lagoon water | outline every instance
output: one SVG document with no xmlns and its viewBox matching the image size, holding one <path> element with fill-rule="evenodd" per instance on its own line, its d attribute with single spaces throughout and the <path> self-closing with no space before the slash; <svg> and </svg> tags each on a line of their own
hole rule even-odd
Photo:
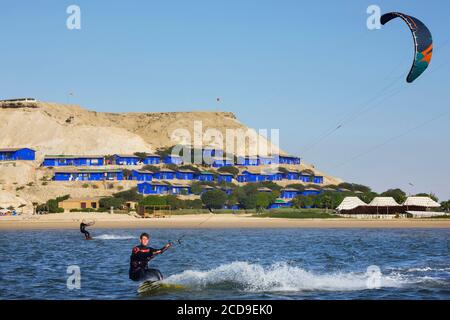
<svg viewBox="0 0 450 320">
<path fill-rule="evenodd" d="M 6 231 L 0 232 L 0 299 L 450 299 L 450 230 L 446 229 L 200 229 L 162 229 L 148 230 L 126 229 L 103 230 L 93 228 L 94 241 L 84 241 L 81 234 L 75 230 Z M 165 282 L 184 285 L 185 289 L 143 297 L 135 293 L 139 284 L 128 280 L 129 256 L 134 245 L 138 244 L 138 235 L 144 231 L 149 231 L 153 237 L 151 243 L 155 248 L 186 233 L 182 243 L 151 261 L 151 266 L 160 269 L 166 277 Z M 72 265 L 79 266 L 81 273 L 81 289 L 67 289 L 67 268 Z M 381 274 L 370 272 L 378 267 Z"/>
</svg>

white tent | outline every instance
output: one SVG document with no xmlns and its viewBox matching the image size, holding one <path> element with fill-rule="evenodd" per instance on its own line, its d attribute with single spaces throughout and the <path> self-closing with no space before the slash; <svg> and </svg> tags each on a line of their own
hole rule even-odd
<svg viewBox="0 0 450 320">
<path fill-rule="evenodd" d="M 408 197 L 404 203 L 402 204 L 405 206 L 414 206 L 431 208 L 432 207 L 440 207 L 440 204 L 428 197 Z"/>
<path fill-rule="evenodd" d="M 375 197 L 369 204 L 369 206 L 383 207 L 394 206 L 401 206 L 391 197 Z"/>
<path fill-rule="evenodd" d="M 362 206 L 366 206 L 367 204 L 357 197 L 346 197 L 342 202 L 336 209 L 339 211 L 344 210 L 351 210 L 357 207 Z"/>
</svg>

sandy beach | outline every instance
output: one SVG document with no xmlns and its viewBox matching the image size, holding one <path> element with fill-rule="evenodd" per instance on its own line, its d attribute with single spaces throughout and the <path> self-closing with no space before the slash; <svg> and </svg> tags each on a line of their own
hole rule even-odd
<svg viewBox="0 0 450 320">
<path fill-rule="evenodd" d="M 41 229 L 78 229 L 81 219 L 95 220 L 96 224 L 91 229 L 100 228 L 450 228 L 450 219 L 414 219 L 380 220 L 338 218 L 334 219 L 298 219 L 276 218 L 265 218 L 253 217 L 249 214 L 236 215 L 230 214 L 220 214 L 174 215 L 164 218 L 152 218 L 142 219 L 127 215 L 103 213 L 61 213 L 36 216 L 16 216 L 0 217 L 0 230 Z"/>
</svg>

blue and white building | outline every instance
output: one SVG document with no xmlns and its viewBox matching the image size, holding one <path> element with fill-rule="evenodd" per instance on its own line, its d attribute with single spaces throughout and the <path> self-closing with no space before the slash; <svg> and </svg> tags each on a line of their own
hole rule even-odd
<svg viewBox="0 0 450 320">
<path fill-rule="evenodd" d="M 220 182 L 224 182 L 231 183 L 233 178 L 233 174 L 229 173 L 226 173 L 222 172 L 217 174 L 217 181 Z"/>
<path fill-rule="evenodd" d="M 174 171 L 170 169 L 163 168 L 158 171 L 153 173 L 153 178 L 161 180 L 173 180 L 175 177 L 175 171 Z"/>
<path fill-rule="evenodd" d="M 132 170 L 132 172 L 131 176 L 132 180 L 141 181 L 152 181 L 153 177 L 153 172 L 140 170 Z"/>
<path fill-rule="evenodd" d="M 176 172 L 176 179 L 183 180 L 194 180 L 194 176 L 195 172 L 191 170 L 187 169 L 181 169 Z"/>
<path fill-rule="evenodd" d="M 149 165 L 159 164 L 161 163 L 161 159 L 159 155 L 149 154 L 147 154 L 143 162 L 144 164 Z"/>
<path fill-rule="evenodd" d="M 138 156 L 131 154 L 116 154 L 114 155 L 113 156 L 114 160 L 114 164 L 119 165 L 137 165 L 141 163 L 142 163 L 142 161 Z"/>
<path fill-rule="evenodd" d="M 104 156 L 98 155 L 87 155 L 83 156 L 79 155 L 46 155 L 44 158 L 43 166 L 46 167 L 72 166 L 104 166 L 105 162 Z"/>
<path fill-rule="evenodd" d="M 163 162 L 165 164 L 169 164 L 182 165 L 183 163 L 183 158 L 181 156 L 175 155 L 168 155 L 164 157 Z"/>
<path fill-rule="evenodd" d="M 195 175 L 195 179 L 199 181 L 214 181 L 214 173 L 206 171 L 201 171 L 203 172 L 197 173 Z"/>
<path fill-rule="evenodd" d="M 56 171 L 54 175 L 53 180 L 58 181 L 105 181 L 124 180 L 123 170 L 111 170 L 107 169 L 99 170 L 90 170 L 86 169 L 86 170 L 81 169 L 79 170 L 60 170 Z"/>
<path fill-rule="evenodd" d="M 300 191 L 296 189 L 292 188 L 285 188 L 280 191 L 280 198 L 285 199 L 292 199 L 296 197 L 300 194 Z"/>
<path fill-rule="evenodd" d="M 28 148 L 2 148 L 4 149 L 0 149 L 0 161 L 15 161 L 19 160 L 34 161 L 35 159 L 35 155 L 36 151 L 32 149 Z"/>
<path fill-rule="evenodd" d="M 137 186 L 137 192 L 144 195 L 156 195 L 169 194 L 171 190 L 172 186 L 162 182 L 157 182 L 153 181 L 151 182 L 147 182 L 139 183 Z"/>
</svg>

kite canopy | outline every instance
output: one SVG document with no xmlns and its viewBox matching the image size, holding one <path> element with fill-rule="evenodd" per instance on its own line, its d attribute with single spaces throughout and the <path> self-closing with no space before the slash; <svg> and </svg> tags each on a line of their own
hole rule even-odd
<svg viewBox="0 0 450 320">
<path fill-rule="evenodd" d="M 409 73 L 407 77 L 407 82 L 411 83 L 423 73 L 429 65 L 432 55 L 433 44 L 432 41 L 432 36 L 429 30 L 420 20 L 416 18 L 402 13 L 396 12 L 390 12 L 382 15 L 380 21 L 382 25 L 386 24 L 388 22 L 393 19 L 398 17 L 405 21 L 410 29 L 412 33 L 414 41 L 415 47 L 415 56 L 413 64 Z"/>
</svg>

